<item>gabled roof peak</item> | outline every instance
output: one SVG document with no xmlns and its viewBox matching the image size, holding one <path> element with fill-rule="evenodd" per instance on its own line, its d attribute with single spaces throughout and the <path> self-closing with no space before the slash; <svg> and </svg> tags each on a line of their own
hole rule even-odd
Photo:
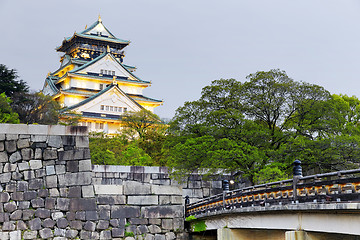
<svg viewBox="0 0 360 240">
<path fill-rule="evenodd" d="M 92 35 L 97 35 L 112 38 L 117 38 L 103 25 L 101 17 L 99 14 L 98 20 L 89 27 L 87 28 L 79 34 Z"/>
</svg>

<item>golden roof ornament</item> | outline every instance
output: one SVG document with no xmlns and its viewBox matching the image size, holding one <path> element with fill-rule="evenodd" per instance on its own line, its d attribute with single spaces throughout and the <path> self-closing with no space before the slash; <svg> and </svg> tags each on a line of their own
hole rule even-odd
<svg viewBox="0 0 360 240">
<path fill-rule="evenodd" d="M 101 24 L 102 20 L 100 15 L 99 13 L 98 22 L 100 22 Z"/>
<path fill-rule="evenodd" d="M 113 80 L 112 84 L 115 85 L 117 85 L 116 76 L 113 76 Z"/>
<path fill-rule="evenodd" d="M 110 53 L 110 48 L 108 44 L 107 47 L 107 52 Z"/>
</svg>

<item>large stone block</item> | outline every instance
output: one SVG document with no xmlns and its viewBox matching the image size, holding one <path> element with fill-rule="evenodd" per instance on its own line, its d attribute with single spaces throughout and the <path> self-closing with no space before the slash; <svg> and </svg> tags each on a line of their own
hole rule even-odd
<svg viewBox="0 0 360 240">
<path fill-rule="evenodd" d="M 30 230 L 38 230 L 42 229 L 42 225 L 41 227 L 42 222 L 41 222 L 40 218 L 36 218 L 34 219 L 29 221 L 28 223 Z"/>
<path fill-rule="evenodd" d="M 76 142 L 76 148 L 85 148 L 89 147 L 89 140 L 88 136 L 76 136 L 75 140 Z"/>
<path fill-rule="evenodd" d="M 124 196 L 119 195 L 117 196 L 104 196 L 102 195 L 97 197 L 97 202 L 98 204 L 113 205 L 117 205 L 126 204 L 126 197 Z M 129 201 L 128 204 L 130 204 Z"/>
<path fill-rule="evenodd" d="M 179 195 L 181 196 L 183 192 L 182 193 L 182 188 L 179 186 L 170 186 L 156 185 L 152 185 L 151 188 L 151 192 L 152 194 L 161 195 Z"/>
<path fill-rule="evenodd" d="M 35 211 L 35 216 L 41 218 L 41 219 L 45 219 L 50 217 L 50 211 L 49 209 L 39 208 Z"/>
<path fill-rule="evenodd" d="M 5 163 L 3 170 L 4 173 L 9 172 L 14 172 L 16 170 L 17 166 L 17 164 Z"/>
<path fill-rule="evenodd" d="M 9 159 L 10 163 L 14 163 L 19 161 L 22 160 L 22 157 L 19 151 L 18 151 L 14 152 L 14 153 L 10 155 Z"/>
<path fill-rule="evenodd" d="M 62 175 L 58 175 L 58 179 L 60 187 L 61 186 L 75 186 L 90 185 L 92 180 L 91 173 L 92 172 L 81 172 L 77 173 L 66 173 Z"/>
<path fill-rule="evenodd" d="M 112 206 L 111 209 L 111 218 L 132 218 L 139 217 L 140 215 L 140 207 L 134 206 Z"/>
<path fill-rule="evenodd" d="M 51 135 L 53 136 L 49 136 L 48 141 L 48 146 L 50 147 L 59 148 L 63 147 L 62 140 L 61 136 Z"/>
<path fill-rule="evenodd" d="M 81 172 L 86 171 L 90 171 L 92 170 L 92 166 L 91 161 L 90 159 L 86 160 L 83 160 L 79 161 L 79 171 Z"/>
<path fill-rule="evenodd" d="M 96 211 L 96 203 L 94 198 L 90 199 L 80 199 L 82 198 L 76 199 L 76 198 L 74 199 L 70 199 L 70 210 L 73 211 Z"/>
<path fill-rule="evenodd" d="M 57 176 L 55 175 L 51 176 L 46 176 L 46 187 L 49 188 L 56 188 L 57 186 Z"/>
<path fill-rule="evenodd" d="M 57 198 L 57 202 L 56 207 L 58 210 L 67 211 L 69 210 L 70 200 L 71 199 L 63 198 Z"/>
<path fill-rule="evenodd" d="M 66 164 L 66 171 L 69 172 L 76 173 L 74 172 L 79 172 L 79 161 L 68 161 Z"/>
<path fill-rule="evenodd" d="M 137 182 L 132 181 L 128 181 L 124 183 L 124 194 L 127 195 L 144 195 L 151 194 L 151 188 L 150 184 L 144 184 Z"/>
<path fill-rule="evenodd" d="M 23 139 L 19 139 L 17 142 L 17 148 L 19 149 L 26 148 L 30 147 L 30 144 L 29 139 L 25 138 Z"/>
<path fill-rule="evenodd" d="M 186 196 L 188 195 L 190 198 L 203 198 L 203 193 L 201 189 L 183 189 L 183 195 Z"/>
<path fill-rule="evenodd" d="M 21 153 L 23 161 L 24 160 L 29 160 L 34 158 L 34 153 L 33 149 L 29 148 L 23 148 L 25 149 L 21 149 Z"/>
<path fill-rule="evenodd" d="M 32 239 L 36 239 L 37 237 L 38 232 L 36 231 L 25 231 L 23 235 L 23 239 L 28 240 Z"/>
<path fill-rule="evenodd" d="M 22 163 L 18 163 L 19 172 L 20 171 L 29 170 L 30 168 L 30 166 L 28 162 L 20 162 Z"/>
<path fill-rule="evenodd" d="M 162 219 L 162 226 L 161 224 L 162 229 L 171 230 L 173 229 L 173 220 L 171 219 Z"/>
<path fill-rule="evenodd" d="M 5 152 L 0 152 L 0 162 L 8 162 L 8 154 Z"/>
<path fill-rule="evenodd" d="M 184 212 L 183 206 L 150 206 L 146 207 L 142 207 L 141 210 L 141 217 L 146 218 L 168 218 L 183 217 L 183 210 Z"/>
<path fill-rule="evenodd" d="M 4 173 L 0 174 L 0 183 L 8 183 L 11 179 L 11 173 Z"/>
<path fill-rule="evenodd" d="M 44 181 L 41 179 L 32 179 L 30 180 L 29 181 L 29 189 L 41 189 L 45 187 Z"/>
<path fill-rule="evenodd" d="M 128 196 L 127 204 L 132 205 L 158 205 L 158 196 L 156 195 L 151 195 L 149 196 Z"/>
<path fill-rule="evenodd" d="M 29 161 L 30 167 L 33 171 L 34 170 L 42 168 L 42 161 L 40 160 L 31 160 Z"/>
<path fill-rule="evenodd" d="M 122 195 L 123 193 L 123 186 L 121 185 L 94 185 L 95 193 L 95 194 L 100 195 Z"/>
<path fill-rule="evenodd" d="M 51 229 L 49 228 L 43 228 L 45 229 L 41 229 L 39 232 L 41 238 L 44 239 L 48 239 L 53 237 L 53 233 Z"/>
<path fill-rule="evenodd" d="M 82 186 L 81 189 L 82 193 L 82 197 L 85 198 L 94 197 L 95 195 L 94 193 L 94 189 L 93 185 L 88 185 L 90 186 Z"/>
<path fill-rule="evenodd" d="M 10 196 L 9 193 L 5 192 L 0 192 L 0 202 L 8 202 L 10 200 Z"/>
<path fill-rule="evenodd" d="M 5 141 L 5 148 L 8 153 L 12 153 L 16 151 L 17 147 L 16 145 L 16 141 L 12 140 L 8 141 Z"/>
</svg>

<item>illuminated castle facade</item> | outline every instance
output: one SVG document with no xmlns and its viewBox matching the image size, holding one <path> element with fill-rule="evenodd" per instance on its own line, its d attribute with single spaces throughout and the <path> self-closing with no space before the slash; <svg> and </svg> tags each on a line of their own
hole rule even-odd
<svg viewBox="0 0 360 240">
<path fill-rule="evenodd" d="M 127 65 L 123 63 L 124 55 L 123 49 L 129 45 L 130 41 L 117 38 L 104 26 L 100 17 L 98 21 L 88 28 L 79 33 L 74 33 L 72 37 L 66 38 L 56 50 L 65 54 L 60 59 L 61 64 L 59 69 L 47 76 L 43 89 L 43 93 L 51 96 L 62 105 L 65 111 L 72 111 L 82 115 L 79 125 L 88 126 L 89 131 L 101 131 L 107 134 L 115 134 L 121 126 L 121 115 L 125 112 L 129 111 L 134 112 L 144 109 L 153 111 L 155 107 L 163 104 L 162 100 L 158 100 L 144 96 L 142 91 L 151 85 L 150 81 L 143 80 L 134 75 L 135 67 Z"/>
</svg>

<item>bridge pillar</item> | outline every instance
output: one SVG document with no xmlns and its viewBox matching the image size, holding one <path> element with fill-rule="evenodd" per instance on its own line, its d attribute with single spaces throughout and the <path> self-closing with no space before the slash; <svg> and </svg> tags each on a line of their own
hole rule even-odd
<svg viewBox="0 0 360 240">
<path fill-rule="evenodd" d="M 308 240 L 307 235 L 305 231 L 301 231 L 302 230 L 298 231 L 286 231 L 285 234 L 285 240 Z"/>
</svg>

